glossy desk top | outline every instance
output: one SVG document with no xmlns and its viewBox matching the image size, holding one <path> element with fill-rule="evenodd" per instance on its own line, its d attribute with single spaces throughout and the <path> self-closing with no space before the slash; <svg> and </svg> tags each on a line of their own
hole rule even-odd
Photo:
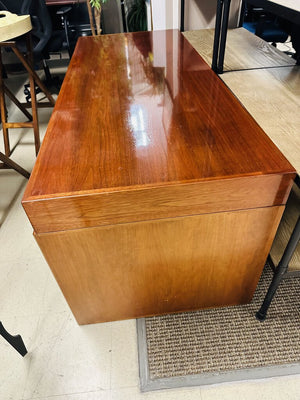
<svg viewBox="0 0 300 400">
<path fill-rule="evenodd" d="M 28 200 L 147 187 L 153 187 L 236 177 L 293 172 L 293 168 L 235 97 L 192 47 L 179 31 L 167 30 L 80 38 L 61 89 L 42 147 L 25 193 L 24 200 Z"/>
</svg>

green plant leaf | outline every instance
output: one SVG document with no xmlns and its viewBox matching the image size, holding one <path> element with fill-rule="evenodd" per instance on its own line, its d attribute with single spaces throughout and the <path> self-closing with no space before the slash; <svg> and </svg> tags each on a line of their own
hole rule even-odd
<svg viewBox="0 0 300 400">
<path fill-rule="evenodd" d="M 129 31 L 133 32 L 136 31 L 143 31 L 147 30 L 147 14 L 145 0 L 135 0 L 135 1 L 131 6 L 128 11 L 127 16 L 127 20 Z"/>
<path fill-rule="evenodd" d="M 108 2 L 110 0 L 90 0 L 90 2 L 91 6 L 99 10 L 102 7 L 100 6 Z"/>
</svg>

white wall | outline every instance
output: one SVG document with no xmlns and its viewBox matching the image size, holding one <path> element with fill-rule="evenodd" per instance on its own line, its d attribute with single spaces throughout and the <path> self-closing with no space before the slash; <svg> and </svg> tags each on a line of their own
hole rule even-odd
<svg viewBox="0 0 300 400">
<path fill-rule="evenodd" d="M 116 33 L 123 32 L 123 26 L 121 13 L 121 9 L 119 4 L 119 0 L 112 0 L 104 4 L 102 9 L 103 15 L 102 28 L 105 33 Z"/>
<path fill-rule="evenodd" d="M 215 25 L 215 19 L 217 0 L 185 0 L 185 30 L 194 30 L 208 28 L 213 28 Z M 180 0 L 151 0 L 153 26 L 153 30 L 172 29 L 180 29 Z M 229 27 L 236 27 L 238 23 L 238 18 L 241 0 L 232 0 L 231 5 L 229 23 Z M 149 14 L 148 30 L 151 30 L 151 18 Z M 150 12 L 150 1 L 148 0 L 148 8 Z"/>
<path fill-rule="evenodd" d="M 152 12 L 153 30 L 174 29 L 179 29 L 180 23 L 180 0 L 151 0 Z"/>
<path fill-rule="evenodd" d="M 215 24 L 215 20 L 217 0 L 186 0 L 185 13 L 185 30 L 194 30 L 208 28 L 214 28 Z M 238 26 L 238 19 L 241 0 L 232 0 L 231 3 L 229 21 L 229 27 L 233 28 Z"/>
</svg>

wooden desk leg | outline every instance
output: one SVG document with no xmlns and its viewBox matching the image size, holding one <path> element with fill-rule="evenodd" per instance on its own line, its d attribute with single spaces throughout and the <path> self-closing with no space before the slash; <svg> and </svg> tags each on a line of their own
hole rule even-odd
<svg viewBox="0 0 300 400">
<path fill-rule="evenodd" d="M 7 123 L 6 109 L 5 100 L 5 94 L 3 76 L 3 75 L 2 52 L 0 48 L 0 101 L 1 117 L 3 134 L 4 142 L 5 155 L 8 157 L 10 156 L 10 149 L 9 138 L 8 129 L 6 125 Z"/>
<path fill-rule="evenodd" d="M 27 353 L 27 350 L 23 341 L 22 337 L 19 335 L 13 336 L 8 333 L 5 329 L 2 323 L 0 321 L 0 335 L 13 347 L 24 357 Z"/>
</svg>

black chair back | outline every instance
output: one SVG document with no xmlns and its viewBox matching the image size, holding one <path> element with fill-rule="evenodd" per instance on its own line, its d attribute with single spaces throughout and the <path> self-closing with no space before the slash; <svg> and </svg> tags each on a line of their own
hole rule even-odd
<svg viewBox="0 0 300 400">
<path fill-rule="evenodd" d="M 33 51 L 36 58 L 40 58 L 42 54 L 51 37 L 52 31 L 52 24 L 48 10 L 44 0 L 0 0 L 0 7 L 9 11 L 15 14 L 22 15 L 30 15 L 33 27 L 32 31 L 33 43 Z M 20 43 L 20 50 L 22 50 L 22 43 Z"/>
<path fill-rule="evenodd" d="M 2 10 L 6 10 L 12 13 L 20 15 L 25 15 L 30 13 L 28 11 L 26 14 L 26 10 L 29 10 L 30 5 L 32 1 L 33 0 L 1 0 L 0 2 L 0 6 Z"/>
<path fill-rule="evenodd" d="M 34 53 L 39 54 L 37 53 L 42 53 L 49 41 L 51 37 L 52 33 L 52 22 L 46 5 L 44 0 L 26 0 L 31 2 L 28 12 L 31 16 L 33 28 L 32 34 L 35 39 L 34 48 Z"/>
</svg>

